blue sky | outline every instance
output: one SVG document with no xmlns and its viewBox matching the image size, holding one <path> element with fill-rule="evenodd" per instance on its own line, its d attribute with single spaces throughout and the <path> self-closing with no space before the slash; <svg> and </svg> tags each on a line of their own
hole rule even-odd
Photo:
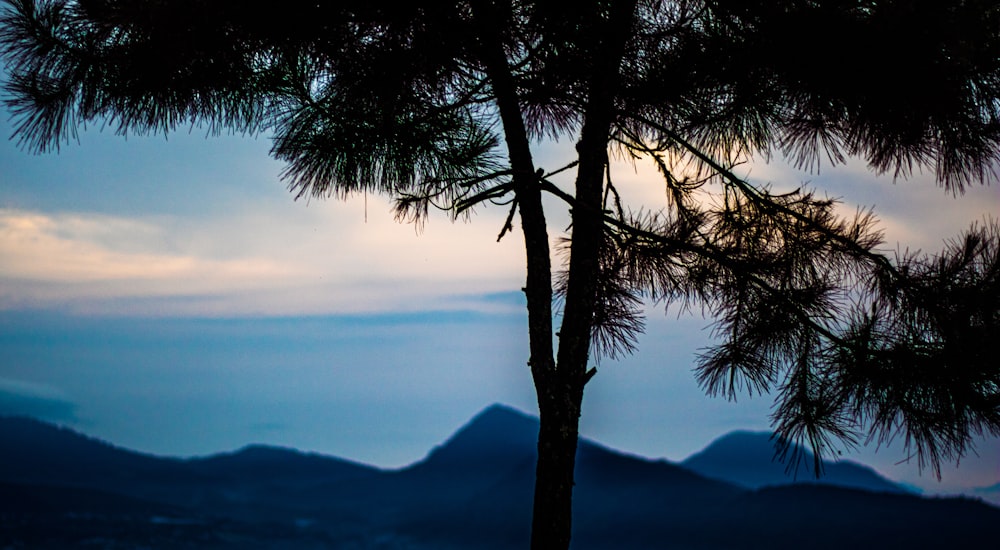
<svg viewBox="0 0 1000 550">
<path fill-rule="evenodd" d="M 65 424 L 123 446 L 156 453 L 187 456 L 230 450 L 252 442 L 281 444 L 390 467 L 415 462 L 482 408 L 499 401 L 534 414 L 534 394 L 527 368 L 526 322 L 522 299 L 523 251 L 517 233 L 495 242 L 506 212 L 504 208 L 484 209 L 467 222 L 434 217 L 422 231 L 394 221 L 387 202 L 376 195 L 343 201 L 294 201 L 280 179 L 281 165 L 267 158 L 268 140 L 229 136 L 207 138 L 201 130 L 162 137 L 122 137 L 91 127 L 57 154 L 30 155 L 4 140 L 0 153 L 0 413 L 30 414 Z M 618 361 L 604 361 L 585 394 L 583 435 L 630 453 L 679 461 L 731 429 L 767 429 L 770 401 L 759 398 L 730 402 L 704 397 L 690 370 L 695 352 L 709 342 L 708 320 L 652 307 L 638 353 Z M 845 212 L 873 205 L 886 231 L 887 248 L 936 250 L 972 222 L 1000 212 L 1000 194 L 994 184 L 954 197 L 920 174 L 905 182 L 873 177 L 859 163 L 808 175 L 777 162 L 742 167 L 752 180 L 790 189 L 805 183 L 845 200 Z M 1000 442 L 982 441 L 979 454 L 945 470 L 942 482 L 904 462 L 897 446 L 848 456 L 877 466 L 886 476 L 941 493 L 1000 481 Z M 621 165 L 614 174 L 627 202 L 657 208 L 663 195 L 650 168 Z M 538 163 L 550 170 L 566 162 L 560 144 L 538 146 Z M 567 224 L 564 210 L 554 202 L 548 205 L 553 239 Z M 0 134 L 12 134 L 5 114 Z"/>
</svg>

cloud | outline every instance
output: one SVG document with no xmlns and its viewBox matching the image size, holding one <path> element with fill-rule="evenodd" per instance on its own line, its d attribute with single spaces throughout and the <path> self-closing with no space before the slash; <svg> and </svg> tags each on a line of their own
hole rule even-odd
<svg viewBox="0 0 1000 550">
<path fill-rule="evenodd" d="M 918 250 L 933 254 L 943 250 L 945 241 L 955 239 L 975 222 L 981 224 L 989 218 L 996 220 L 1000 207 L 1000 195 L 994 185 L 969 185 L 963 193 L 955 194 L 935 182 L 933 173 L 915 172 L 908 177 L 895 179 L 891 175 L 876 175 L 862 159 L 849 159 L 846 164 L 822 166 L 821 171 L 812 172 L 795 168 L 780 156 L 769 159 L 757 158 L 736 167 L 734 173 L 758 186 L 769 186 L 777 192 L 786 192 L 799 188 L 812 191 L 819 197 L 828 197 L 841 201 L 837 211 L 843 218 L 850 219 L 860 210 L 873 209 L 877 220 L 876 228 L 884 233 L 883 252 L 892 255 L 895 251 Z M 623 161 L 615 164 L 612 170 L 612 177 L 626 210 L 658 211 L 668 206 L 663 178 L 649 161 L 632 163 Z M 704 193 L 717 195 L 721 190 L 718 184 L 712 183 L 703 187 Z M 562 175 L 561 185 L 568 190 L 572 184 L 572 176 Z M 554 149 L 546 152 L 556 154 Z"/>
<path fill-rule="evenodd" d="M 224 181 L 212 186 L 216 193 L 194 194 L 196 170 L 177 173 L 158 165 L 152 174 L 126 172 L 115 177 L 123 180 L 108 188 L 104 176 L 64 167 L 52 181 L 73 181 L 86 196 L 112 196 L 123 188 L 138 195 L 116 209 L 67 211 L 34 200 L 35 207 L 0 208 L 0 309 L 46 308 L 91 313 L 155 315 L 287 315 L 459 309 L 495 309 L 500 304 L 475 297 L 491 293 L 515 291 L 524 285 L 524 250 L 518 227 L 499 243 L 495 241 L 507 213 L 507 207 L 479 208 L 469 222 L 452 222 L 438 215 L 419 234 L 412 225 L 395 222 L 388 201 L 375 195 L 344 201 L 294 201 L 272 181 L 274 174 L 220 173 L 217 165 L 201 166 Z M 886 235 L 886 252 L 903 249 L 940 250 L 944 240 L 955 237 L 971 223 L 1000 211 L 1000 195 L 993 188 L 977 187 L 954 199 L 925 176 L 894 184 L 891 178 L 875 178 L 861 162 L 827 169 L 820 175 L 808 174 L 779 161 L 741 165 L 738 172 L 757 183 L 771 183 L 779 190 L 803 186 L 846 200 L 841 213 L 850 217 L 857 207 L 874 206 Z M 667 205 L 662 179 L 650 162 L 616 164 L 611 175 L 627 209 L 659 210 Z M 572 158 L 572 142 L 540 146 L 537 162 L 552 171 Z M 569 225 L 566 205 L 553 197 L 546 197 L 550 237 L 555 241 Z M 199 202 L 201 208 L 152 208 L 137 197 L 159 204 L 168 202 Z M 32 195 L 41 187 L 14 183 L 5 191 Z M 566 190 L 573 186 L 572 169 L 555 177 Z M 160 192 L 150 198 L 135 189 Z M 148 144 L 151 150 L 160 151 L 160 144 Z M 240 179 L 254 180 L 241 188 Z"/>
<path fill-rule="evenodd" d="M 26 416 L 56 422 L 76 422 L 76 405 L 72 402 L 59 390 L 50 386 L 28 382 L 0 378 L 0 416 Z"/>
<path fill-rule="evenodd" d="M 994 221 L 1000 209 L 1000 194 L 993 185 L 969 185 L 962 194 L 954 194 L 935 183 L 933 175 L 917 172 L 906 178 L 895 179 L 890 175 L 875 175 L 861 159 L 851 159 L 844 165 L 824 166 L 821 172 L 811 173 L 797 169 L 779 159 L 768 162 L 755 162 L 747 165 L 740 174 L 759 184 L 771 184 L 777 191 L 789 191 L 800 187 L 840 201 L 839 214 L 849 219 L 860 209 L 872 209 L 878 221 L 876 228 L 882 231 L 884 236 L 883 252 L 891 254 L 895 251 L 918 250 L 928 253 L 940 252 L 946 241 L 957 237 L 975 222 L 981 224 L 992 216 Z"/>
<path fill-rule="evenodd" d="M 0 255 L 4 260 L 0 270 L 0 307 L 56 306 L 84 302 L 94 303 L 113 299 L 145 297 L 201 296 L 250 290 L 299 276 L 296 268 L 261 257 L 218 259 L 185 251 L 183 240 L 170 235 L 166 227 L 156 222 L 93 214 L 48 214 L 5 209 L 0 211 Z"/>
<path fill-rule="evenodd" d="M 1 272 L 7 278 L 56 283 L 80 283 L 125 281 L 150 282 L 169 280 L 208 283 L 217 279 L 225 279 L 230 285 L 241 281 L 283 277 L 291 274 L 289 269 L 260 259 L 218 260 L 196 257 L 189 254 L 158 250 L 155 242 L 163 237 L 163 228 L 147 222 L 107 216 L 71 214 L 53 215 L 0 209 L 0 253 L 6 260 Z"/>
<path fill-rule="evenodd" d="M 466 296 L 513 289 L 521 286 L 523 251 L 515 237 L 496 244 L 496 232 L 502 222 L 486 217 L 480 224 L 433 220 L 419 236 L 413 226 L 393 221 L 386 201 L 371 199 L 365 202 L 318 201 L 308 205 L 296 203 L 243 204 L 216 218 L 183 218 L 166 216 L 137 218 L 86 213 L 52 213 L 0 208 L 0 308 L 53 308 L 88 312 L 181 315 L 305 314 L 470 307 Z"/>
</svg>

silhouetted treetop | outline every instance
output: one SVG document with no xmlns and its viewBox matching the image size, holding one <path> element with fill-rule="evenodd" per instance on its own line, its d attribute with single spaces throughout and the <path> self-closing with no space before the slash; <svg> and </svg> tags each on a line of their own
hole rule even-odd
<svg viewBox="0 0 1000 550">
<path fill-rule="evenodd" d="M 258 9 L 233 1 L 63 0 L 14 0 L 3 24 L 5 57 L 9 65 L 21 140 L 35 151 L 57 146 L 83 121 L 107 121 L 122 132 L 160 132 L 196 122 L 243 132 L 274 131 L 276 156 L 289 162 L 291 182 L 304 193 L 387 185 L 419 179 L 475 178 L 490 173 L 497 118 L 470 6 L 462 2 L 284 2 L 279 9 Z M 1000 12 L 991 2 L 812 2 L 792 0 L 773 2 L 706 1 L 639 2 L 617 73 L 599 77 L 618 79 L 614 135 L 626 140 L 635 135 L 675 149 L 679 138 L 723 160 L 734 154 L 782 152 L 807 167 L 818 168 L 822 156 L 837 163 L 852 155 L 865 158 L 875 171 L 904 176 L 919 168 L 933 169 L 939 181 L 956 190 L 992 175 L 1000 129 L 996 90 L 1000 79 Z M 606 49 L 611 3 L 587 9 L 554 3 L 492 3 L 493 26 L 508 58 L 523 114 L 532 135 L 575 135 L 579 130 L 595 69 Z M 368 164 L 312 151 L 364 150 Z"/>
</svg>

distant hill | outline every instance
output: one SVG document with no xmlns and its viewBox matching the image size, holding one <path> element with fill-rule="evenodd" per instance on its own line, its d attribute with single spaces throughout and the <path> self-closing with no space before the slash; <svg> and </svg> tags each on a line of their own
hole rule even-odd
<svg viewBox="0 0 1000 550">
<path fill-rule="evenodd" d="M 0 419 L 0 434 L 5 450 L 0 457 L 3 480 L 24 483 L 35 483 L 76 487 L 89 487 L 126 493 L 143 492 L 148 484 L 160 486 L 182 481 L 200 483 L 204 480 L 182 466 L 178 460 L 153 456 L 113 446 L 109 443 L 83 435 L 71 430 L 31 419 L 14 417 Z"/>
<path fill-rule="evenodd" d="M 715 440 L 705 449 L 681 462 L 684 467 L 708 477 L 725 481 L 751 489 L 769 486 L 797 483 L 816 483 L 888 493 L 912 493 L 912 490 L 888 480 L 869 467 L 847 460 L 833 462 L 826 460 L 822 461 L 822 475 L 816 478 L 813 465 L 814 454 L 797 446 L 802 460 L 796 464 L 784 463 L 775 457 L 775 448 L 772 434 L 765 432 L 734 431 Z"/>
<path fill-rule="evenodd" d="M 285 487 L 298 486 L 306 487 L 374 476 L 382 471 L 375 467 L 315 453 L 306 453 L 293 449 L 262 445 L 250 445 L 231 453 L 225 453 L 185 460 L 182 465 L 197 476 L 212 479 L 219 483 L 237 483 L 243 486 L 267 487 L 280 485 Z"/>
<path fill-rule="evenodd" d="M 432 450 L 422 462 L 426 465 L 443 468 L 475 464 L 481 467 L 489 467 L 504 463 L 532 458 L 535 453 L 539 426 L 537 419 L 514 409 L 498 404 L 494 404 L 480 412 L 441 445 Z"/>
<path fill-rule="evenodd" d="M 419 462 L 399 470 L 384 470 L 337 458 L 256 444 L 231 453 L 192 459 L 161 458 L 130 451 L 49 424 L 23 419 L 0 419 L 0 547 L 75 548 L 101 541 L 107 547 L 315 548 L 510 549 L 526 547 L 529 535 L 538 420 L 504 405 L 485 409 Z M 932 548 L 988 546 L 994 539 L 1000 509 L 973 500 L 936 498 L 817 485 L 797 485 L 756 489 L 699 474 L 681 465 L 623 454 L 588 440 L 580 440 L 574 503 L 574 550 L 615 548 L 648 549 L 668 547 L 703 548 L 765 547 L 796 550 L 807 538 L 811 548 L 880 547 Z"/>
<path fill-rule="evenodd" d="M 397 473 L 397 487 L 406 487 L 405 493 L 418 500 L 425 512 L 404 525 L 406 531 L 420 541 L 442 541 L 464 548 L 525 548 L 529 539 L 538 429 L 538 419 L 505 406 L 495 405 L 483 411 L 420 462 Z M 743 493 L 740 488 L 695 474 L 674 464 L 621 454 L 582 438 L 578 447 L 574 504 L 576 548 L 627 548 L 660 547 L 665 533 L 689 523 L 695 516 L 703 523 L 707 518 L 702 512 Z"/>
<path fill-rule="evenodd" d="M 983 487 L 974 489 L 974 492 L 985 500 L 994 504 L 1000 506 L 1000 482 L 987 487 Z"/>
</svg>

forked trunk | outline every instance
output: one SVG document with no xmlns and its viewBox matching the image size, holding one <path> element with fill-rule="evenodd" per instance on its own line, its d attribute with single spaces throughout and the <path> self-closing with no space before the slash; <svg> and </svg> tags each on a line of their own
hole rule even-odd
<svg viewBox="0 0 1000 550">
<path fill-rule="evenodd" d="M 525 240 L 527 275 L 524 289 L 527 300 L 531 372 L 537 392 L 540 420 L 531 542 L 532 550 L 568 550 L 572 527 L 572 501 L 579 421 L 584 387 L 589 376 L 587 367 L 603 228 L 601 198 L 609 132 L 614 119 L 613 100 L 619 65 L 631 25 L 634 1 L 615 4 L 597 56 L 578 152 L 580 161 L 577 176 L 569 277 L 557 357 L 553 353 L 552 314 L 552 278 L 547 229 L 541 198 L 540 173 L 536 173 L 515 83 L 495 22 L 499 20 L 497 6 L 489 0 L 474 0 L 471 5 L 480 36 L 480 53 L 499 108 L 512 171 L 515 194 Z M 588 6 L 595 20 L 601 19 L 599 5 Z"/>
<path fill-rule="evenodd" d="M 536 373 L 535 380 L 541 423 L 539 435 L 531 550 L 568 550 L 571 538 L 573 486 L 579 422 L 584 386 L 595 371 L 587 369 L 600 270 L 599 260 L 604 236 L 602 199 L 609 135 L 615 119 L 614 97 L 619 67 L 631 26 L 634 2 L 615 3 L 597 49 L 581 135 L 577 147 L 579 163 L 575 185 L 575 203 L 572 210 L 572 237 L 567 285 L 555 369 L 547 373 Z"/>
</svg>

